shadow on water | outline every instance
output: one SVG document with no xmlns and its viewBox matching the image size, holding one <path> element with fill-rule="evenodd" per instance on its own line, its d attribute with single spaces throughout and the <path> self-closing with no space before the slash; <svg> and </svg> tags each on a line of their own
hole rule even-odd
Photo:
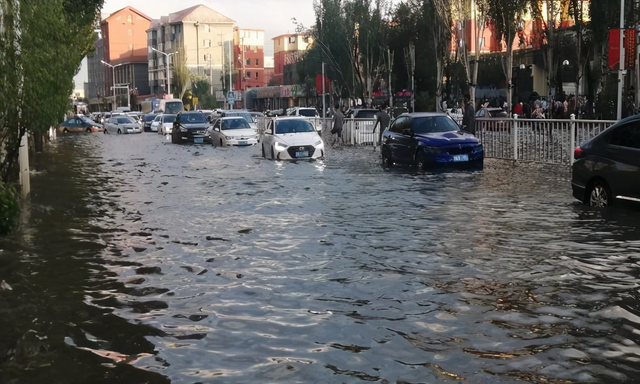
<svg viewBox="0 0 640 384">
<path fill-rule="evenodd" d="M 112 307 L 130 305 L 113 299 L 115 292 L 130 292 L 104 269 L 101 256 L 106 246 L 100 238 L 103 229 L 92 226 L 91 219 L 101 215 L 101 206 L 114 203 L 100 198 L 95 189 L 108 180 L 92 180 L 87 175 L 93 174 L 102 164 L 91 156 L 91 136 L 79 138 L 63 138 L 37 157 L 34 167 L 40 169 L 37 176 L 32 178 L 33 195 L 24 210 L 24 221 L 19 230 L 11 236 L 0 239 L 0 279 L 7 283 L 0 293 L 0 382 L 5 383 L 120 383 L 169 382 L 162 375 L 144 370 L 145 360 L 154 359 L 154 347 L 145 337 L 163 335 L 162 331 L 146 325 L 130 323 L 112 313 Z"/>
</svg>

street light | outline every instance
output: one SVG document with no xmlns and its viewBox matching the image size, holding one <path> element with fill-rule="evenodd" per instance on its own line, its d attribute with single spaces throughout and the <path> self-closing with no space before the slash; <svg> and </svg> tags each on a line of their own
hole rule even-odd
<svg viewBox="0 0 640 384">
<path fill-rule="evenodd" d="M 173 95 L 171 94 L 170 85 L 171 85 L 170 80 L 170 59 L 171 55 L 173 55 L 177 52 L 170 53 L 166 53 L 152 47 L 150 47 L 151 50 L 164 55 L 166 59 L 166 66 L 167 86 L 167 92 L 169 95 Z"/>
<path fill-rule="evenodd" d="M 113 94 L 113 98 L 112 111 L 116 111 L 116 96 L 115 77 L 115 67 L 117 67 L 122 65 L 125 63 L 115 64 L 117 65 L 112 65 L 108 63 L 101 59 L 101 63 L 111 68 L 112 68 L 112 79 L 113 87 L 112 85 Z"/>
</svg>

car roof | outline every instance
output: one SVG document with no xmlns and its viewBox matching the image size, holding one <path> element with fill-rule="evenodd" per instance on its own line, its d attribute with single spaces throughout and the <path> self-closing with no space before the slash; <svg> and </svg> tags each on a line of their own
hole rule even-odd
<svg viewBox="0 0 640 384">
<path fill-rule="evenodd" d="M 404 116 L 408 116 L 412 118 L 417 117 L 428 117 L 443 116 L 447 117 L 450 116 L 446 113 L 442 112 L 415 112 L 411 113 L 405 112 L 398 116 L 399 117 Z"/>
</svg>

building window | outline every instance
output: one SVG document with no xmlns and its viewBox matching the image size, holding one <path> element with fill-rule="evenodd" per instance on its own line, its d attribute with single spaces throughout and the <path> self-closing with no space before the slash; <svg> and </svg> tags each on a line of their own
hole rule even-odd
<svg viewBox="0 0 640 384">
<path fill-rule="evenodd" d="M 259 59 L 255 59 L 255 65 L 258 66 L 259 66 Z"/>
<path fill-rule="evenodd" d="M 251 65 L 251 60 L 252 59 L 248 58 L 246 60 L 246 65 Z"/>
<path fill-rule="evenodd" d="M 133 19 L 132 20 L 132 16 L 133 15 L 129 14 L 127 16 L 127 22 L 131 24 Z"/>
<path fill-rule="evenodd" d="M 295 36 L 290 36 L 289 38 L 289 42 L 290 44 L 294 44 L 296 41 L 296 40 Z"/>
<path fill-rule="evenodd" d="M 256 72 L 255 74 L 255 78 L 257 81 L 258 77 L 258 72 Z"/>
<path fill-rule="evenodd" d="M 246 73 L 246 78 L 250 79 L 251 77 L 251 72 L 250 71 Z"/>
</svg>

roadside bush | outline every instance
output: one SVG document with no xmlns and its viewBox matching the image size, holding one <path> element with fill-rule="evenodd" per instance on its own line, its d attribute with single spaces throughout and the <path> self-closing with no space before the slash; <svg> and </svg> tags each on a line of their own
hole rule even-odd
<svg viewBox="0 0 640 384">
<path fill-rule="evenodd" d="M 6 235 L 12 231 L 18 221 L 20 211 L 19 202 L 19 196 L 13 185 L 0 182 L 0 235 Z"/>
</svg>

